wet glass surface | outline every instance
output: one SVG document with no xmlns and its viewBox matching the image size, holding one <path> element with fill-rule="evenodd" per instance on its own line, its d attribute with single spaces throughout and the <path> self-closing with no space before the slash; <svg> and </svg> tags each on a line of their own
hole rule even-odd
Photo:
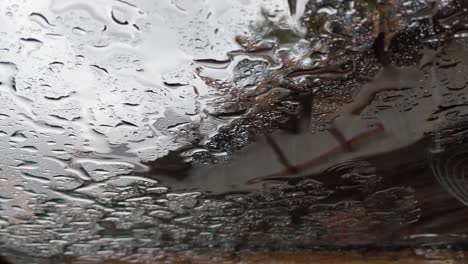
<svg viewBox="0 0 468 264">
<path fill-rule="evenodd" d="M 443 247 L 462 248 L 466 244 L 468 205 L 467 157 L 468 2 L 463 0 L 399 0 L 377 1 L 330 0 L 221 0 L 95 0 L 1 0 L 0 5 L 0 211 L 0 250 L 17 263 L 47 263 L 52 259 L 144 261 L 163 258 L 167 252 L 210 249 L 231 252 L 247 249 L 270 249 Z"/>
</svg>

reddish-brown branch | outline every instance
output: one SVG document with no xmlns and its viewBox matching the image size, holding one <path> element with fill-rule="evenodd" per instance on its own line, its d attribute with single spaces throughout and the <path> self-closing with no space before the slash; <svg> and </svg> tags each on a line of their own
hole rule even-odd
<svg viewBox="0 0 468 264">
<path fill-rule="evenodd" d="M 295 167 L 291 164 L 279 145 L 276 142 L 273 138 L 272 136 L 266 134 L 265 136 L 268 144 L 269 144 L 277 156 L 281 164 L 286 167 L 287 170 L 291 173 L 297 173 L 297 171 Z"/>
<path fill-rule="evenodd" d="M 349 152 L 353 151 L 351 144 L 347 141 L 343 134 L 337 128 L 333 127 L 332 127 L 328 129 L 328 131 L 341 145 L 343 150 Z"/>
<path fill-rule="evenodd" d="M 345 147 L 341 144 L 335 147 L 328 151 L 310 160 L 294 165 L 294 167 L 297 172 L 301 172 L 307 169 L 313 168 L 333 156 L 341 152 L 346 151 Z M 380 123 L 376 123 L 373 128 L 367 131 L 361 133 L 346 141 L 346 145 L 352 146 L 361 142 L 371 137 L 381 134 L 385 131 L 384 126 Z M 271 174 L 266 176 L 258 177 L 246 181 L 247 185 L 255 184 L 260 182 L 263 180 L 271 179 L 277 177 L 289 177 L 294 175 L 288 170 L 284 170 L 279 172 Z"/>
</svg>

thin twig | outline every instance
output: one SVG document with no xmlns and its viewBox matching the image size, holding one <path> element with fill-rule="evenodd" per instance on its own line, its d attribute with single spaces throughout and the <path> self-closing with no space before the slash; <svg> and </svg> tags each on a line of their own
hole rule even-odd
<svg viewBox="0 0 468 264">
<path fill-rule="evenodd" d="M 283 152 L 281 148 L 276 142 L 271 135 L 265 134 L 265 137 L 269 146 L 272 148 L 281 164 L 286 167 L 287 170 L 291 173 L 297 173 L 297 171 L 295 167 L 290 163 L 284 152 Z"/>
<path fill-rule="evenodd" d="M 293 166 L 297 172 L 301 172 L 307 169 L 313 168 L 333 156 L 345 150 L 342 145 L 340 145 L 312 159 L 298 164 Z M 374 124 L 374 128 L 361 133 L 355 136 L 345 143 L 351 146 L 357 144 L 364 140 L 377 135 L 381 134 L 385 131 L 384 126 L 380 123 Z M 291 177 L 295 173 L 291 174 L 290 170 L 284 170 L 282 171 L 265 176 L 253 178 L 245 182 L 245 184 L 250 185 L 258 183 L 264 180 L 271 179 L 278 177 Z"/>
</svg>

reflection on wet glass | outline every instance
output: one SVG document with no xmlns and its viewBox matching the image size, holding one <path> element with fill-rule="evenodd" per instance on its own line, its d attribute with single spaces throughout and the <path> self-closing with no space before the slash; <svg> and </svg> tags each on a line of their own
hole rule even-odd
<svg viewBox="0 0 468 264">
<path fill-rule="evenodd" d="M 241 249 L 383 247 L 460 244 L 466 242 L 464 221 L 468 203 L 466 122 L 468 73 L 467 2 L 462 0 L 314 1 L 189 0 L 132 1 L 110 0 L 5 0 L 0 2 L 0 135 L 0 245 L 4 255 L 44 258 L 96 260 L 113 259 L 141 261 L 164 257 L 165 252 L 211 249 L 234 251 Z M 27 257 L 17 263 L 31 263 Z"/>
</svg>

